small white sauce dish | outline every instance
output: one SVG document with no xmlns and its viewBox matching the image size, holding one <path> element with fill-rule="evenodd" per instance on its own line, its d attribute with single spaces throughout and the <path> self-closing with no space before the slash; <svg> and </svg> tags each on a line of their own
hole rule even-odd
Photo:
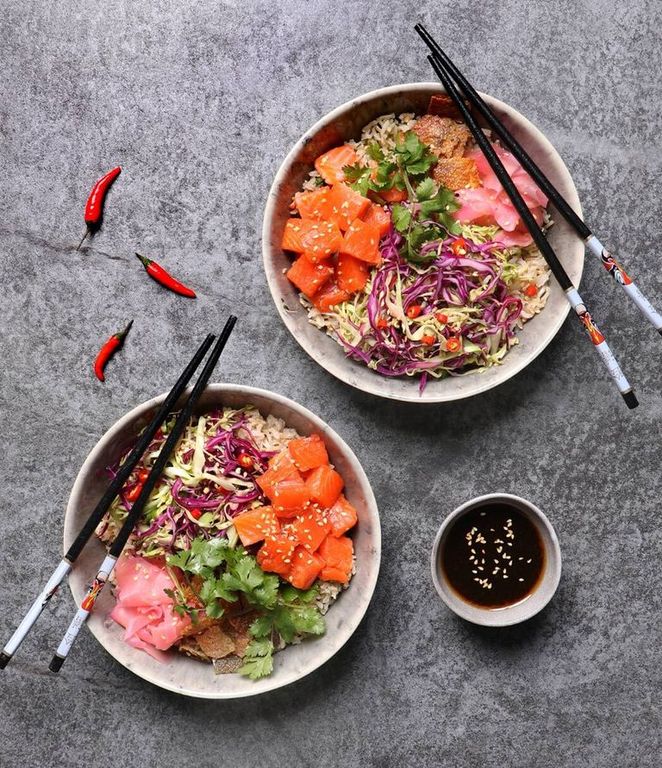
<svg viewBox="0 0 662 768">
<path fill-rule="evenodd" d="M 432 550 L 431 561 L 432 578 L 436 590 L 448 607 L 461 618 L 478 625 L 492 627 L 502 627 L 509 626 L 528 620 L 541 611 L 550 601 L 557 589 L 561 574 L 561 551 L 555 531 L 545 514 L 535 505 L 519 496 L 503 493 L 496 493 L 481 496 L 464 503 L 447 516 L 437 533 Z M 441 556 L 447 536 L 454 522 L 468 512 L 477 508 L 495 504 L 505 504 L 515 507 L 533 524 L 539 535 L 545 555 L 543 568 L 541 576 L 531 592 L 522 601 L 501 607 L 484 607 L 468 601 L 459 594 L 450 584 L 444 572 L 441 561 Z"/>
</svg>

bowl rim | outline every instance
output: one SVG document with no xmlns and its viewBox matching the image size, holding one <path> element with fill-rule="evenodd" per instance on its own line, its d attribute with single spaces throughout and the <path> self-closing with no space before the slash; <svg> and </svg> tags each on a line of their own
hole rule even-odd
<svg viewBox="0 0 662 768">
<path fill-rule="evenodd" d="M 476 384 L 470 393 L 446 392 L 440 389 L 439 393 L 420 395 L 418 391 L 418 379 L 412 378 L 411 393 L 402 394 L 381 391 L 378 383 L 368 385 L 354 381 L 353 377 L 346 374 L 348 364 L 354 363 L 346 357 L 338 368 L 328 363 L 325 358 L 319 359 L 309 347 L 306 338 L 297 334 L 291 317 L 276 294 L 276 271 L 273 267 L 271 256 L 270 236 L 276 205 L 277 192 L 281 181 L 312 136 L 344 114 L 358 105 L 379 97 L 394 95 L 407 91 L 426 91 L 432 88 L 441 93 L 446 93 L 444 88 L 439 82 L 423 81 L 419 82 L 391 85 L 375 89 L 347 101 L 332 110 L 319 119 L 296 141 L 279 166 L 269 191 L 263 216 L 262 235 L 263 264 L 273 302 L 285 326 L 303 350 L 319 365 L 336 378 L 360 391 L 391 400 L 419 404 L 427 404 L 456 401 L 479 395 L 504 383 L 526 368 L 543 352 L 556 336 L 570 312 L 571 306 L 567 301 L 549 328 L 543 341 L 530 355 L 502 369 L 504 375 L 497 381 L 484 381 Z M 545 134 L 515 108 L 491 95 L 478 91 L 489 106 L 518 120 L 526 130 L 534 136 L 541 147 L 557 161 L 567 175 L 569 186 L 568 202 L 578 216 L 584 218 L 577 190 L 571 175 L 561 156 Z M 583 243 L 578 237 L 577 242 L 582 254 L 576 288 L 580 285 L 585 263 Z M 375 373 L 375 383 L 380 380 Z"/>
<path fill-rule="evenodd" d="M 557 535 L 551 522 L 538 506 L 523 497 L 508 493 L 496 492 L 475 497 L 463 503 L 447 515 L 438 530 L 433 543 L 430 560 L 431 574 L 435 590 L 449 609 L 459 617 L 476 625 L 496 628 L 512 626 L 528 620 L 543 610 L 555 595 L 560 581 L 562 569 L 562 555 Z M 497 610 L 475 606 L 458 599 L 457 603 L 451 603 L 445 594 L 440 576 L 439 551 L 442 539 L 451 524 L 469 509 L 493 500 L 505 500 L 527 509 L 540 523 L 548 536 L 552 557 L 547 552 L 545 570 L 551 575 L 552 581 L 548 586 L 541 602 L 535 605 L 535 610 L 523 610 L 521 615 L 513 614 L 512 609 L 525 607 L 527 603 L 526 598 L 522 601 Z M 485 620 L 488 616 L 493 618 L 489 621 Z"/>
<path fill-rule="evenodd" d="M 372 564 L 372 573 L 368 583 L 361 593 L 358 608 L 346 622 L 340 643 L 331 649 L 330 653 L 316 657 L 308 668 L 284 681 L 270 683 L 270 676 L 254 682 L 259 689 L 234 692 L 229 695 L 221 690 L 217 692 L 205 692 L 179 687 L 141 669 L 139 664 L 127 667 L 104 642 L 103 634 L 94 623 L 87 623 L 88 629 L 106 652 L 110 654 L 119 664 L 137 676 L 162 689 L 196 698 L 215 700 L 227 700 L 254 696 L 285 687 L 302 679 L 315 671 L 334 656 L 351 638 L 361 623 L 372 600 L 378 579 L 381 565 L 381 524 L 377 502 L 370 481 L 354 451 L 336 431 L 308 408 L 285 396 L 265 389 L 245 385 L 224 383 L 211 383 L 206 387 L 205 394 L 230 392 L 245 396 L 247 404 L 251 404 L 251 397 L 261 397 L 297 412 L 299 416 L 309 420 L 313 426 L 331 437 L 359 477 L 372 523 L 372 533 L 370 557 Z M 112 438 L 151 409 L 161 404 L 168 394 L 164 392 L 135 406 L 112 424 L 96 442 L 78 471 L 67 502 L 63 525 L 63 547 L 64 553 L 78 530 L 74 526 L 75 511 L 80 499 L 84 483 L 98 457 Z M 77 599 L 71 584 L 72 571 L 68 578 L 69 588 L 75 603 Z M 189 387 L 181 397 L 191 392 Z"/>
</svg>

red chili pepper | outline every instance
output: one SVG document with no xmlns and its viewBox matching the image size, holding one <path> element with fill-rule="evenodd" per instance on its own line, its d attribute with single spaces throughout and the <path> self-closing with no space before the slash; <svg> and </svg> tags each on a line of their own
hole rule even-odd
<svg viewBox="0 0 662 768">
<path fill-rule="evenodd" d="M 191 509 L 190 511 L 189 509 L 189 513 L 194 519 L 198 520 L 202 516 L 202 511 L 198 509 Z"/>
<path fill-rule="evenodd" d="M 117 350 L 122 346 L 127 335 L 133 323 L 132 319 L 123 330 L 111 336 L 104 344 L 97 355 L 93 366 L 95 375 L 101 382 L 105 381 L 104 369 L 107 363 Z"/>
<path fill-rule="evenodd" d="M 140 483 L 144 483 L 147 479 L 149 475 L 149 474 L 148 470 L 144 469 L 142 469 L 137 472 L 137 476 L 138 480 Z"/>
<path fill-rule="evenodd" d="M 410 319 L 414 319 L 421 315 L 423 307 L 419 304 L 412 304 L 406 311 L 406 316 Z"/>
<path fill-rule="evenodd" d="M 88 197 L 85 209 L 84 218 L 86 226 L 86 232 L 75 250 L 78 250 L 87 236 L 92 232 L 99 228 L 102 220 L 103 211 L 103 207 L 106 195 L 110 187 L 121 172 L 121 167 L 118 166 L 107 173 L 98 180 L 94 185 Z"/>
<path fill-rule="evenodd" d="M 436 341 L 436 337 L 434 335 L 430 334 L 424 334 L 421 338 L 421 342 L 424 344 L 428 345 L 432 345 Z"/>
<path fill-rule="evenodd" d="M 237 460 L 240 466 L 245 469 L 251 469 L 254 467 L 254 463 L 252 457 L 246 453 L 242 453 L 238 455 Z"/>
<path fill-rule="evenodd" d="M 448 316 L 445 314 L 441 312 L 436 312 L 435 317 L 439 323 L 444 324 L 448 323 Z"/>
<path fill-rule="evenodd" d="M 534 283 L 528 284 L 524 290 L 525 295 L 529 297 L 535 297 L 538 293 L 538 286 Z"/>
<path fill-rule="evenodd" d="M 138 483 L 132 487 L 125 495 L 126 500 L 132 503 L 137 499 L 143 487 L 142 483 Z"/>
<path fill-rule="evenodd" d="M 446 347 L 447 351 L 452 352 L 458 352 L 461 348 L 461 339 L 458 337 L 449 337 L 446 341 Z"/>
<path fill-rule="evenodd" d="M 469 246 L 467 242 L 464 238 L 461 237 L 456 239 L 451 243 L 450 248 L 455 256 L 463 256 L 467 254 L 469 250 Z"/>
<path fill-rule="evenodd" d="M 149 275 L 157 282 L 172 291 L 183 296 L 190 298 L 196 298 L 196 293 L 191 289 L 175 279 L 166 270 L 153 260 L 136 253 L 136 255 L 142 263 Z"/>
<path fill-rule="evenodd" d="M 385 329 L 389 327 L 389 324 L 386 318 L 382 317 L 381 317 L 376 320 L 376 327 L 379 329 Z"/>
</svg>

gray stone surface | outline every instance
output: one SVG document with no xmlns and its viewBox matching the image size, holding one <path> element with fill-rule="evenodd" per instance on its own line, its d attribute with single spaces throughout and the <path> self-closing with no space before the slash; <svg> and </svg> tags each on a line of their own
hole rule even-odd
<svg viewBox="0 0 662 768">
<path fill-rule="evenodd" d="M 291 143 L 321 114 L 358 93 L 391 83 L 430 79 L 425 57 L 411 26 L 419 17 L 446 42 L 477 86 L 515 105 L 547 133 L 573 172 L 588 218 L 662 305 L 659 111 L 662 98 L 661 8 L 654 0 L 559 2 L 278 2 L 54 2 L 4 0 L 0 10 L 0 229 L 2 454 L 0 458 L 0 603 L 5 637 L 60 553 L 63 510 L 77 469 L 102 432 L 132 405 L 168 387 L 197 340 L 233 309 L 242 320 L 222 362 L 224 380 L 261 385 L 294 397 L 326 419 L 355 449 L 375 487 L 384 525 L 383 569 L 373 604 L 357 635 L 337 657 L 308 679 L 272 695 L 230 703 L 195 702 L 153 689 L 114 663 L 86 632 L 59 677 L 46 672 L 48 660 L 74 605 L 65 589 L 0 679 L 0 762 L 4 766 L 376 766 L 658 766 L 660 762 L 661 607 L 659 441 L 662 341 L 591 261 L 582 286 L 639 393 L 641 408 L 628 413 L 575 323 L 568 321 L 553 344 L 527 371 L 485 396 L 446 407 L 401 406 L 362 395 L 336 382 L 308 359 L 279 323 L 262 274 L 259 236 L 262 209 L 271 178 Z M 437 598 L 428 575 L 428 555 L 435 531 L 446 512 L 473 495 L 494 490 L 518 492 L 540 505 L 557 528 L 565 559 L 560 591 L 542 616 L 524 626 L 504 631 L 478 630 L 452 617 Z M 125 169 L 109 200 L 105 225 L 89 249 L 73 253 L 89 183 L 117 162 Z M 196 303 L 166 294 L 142 275 L 133 250 L 151 253 L 200 290 Z M 133 334 L 101 387 L 89 366 L 100 341 L 133 316 Z"/>
</svg>

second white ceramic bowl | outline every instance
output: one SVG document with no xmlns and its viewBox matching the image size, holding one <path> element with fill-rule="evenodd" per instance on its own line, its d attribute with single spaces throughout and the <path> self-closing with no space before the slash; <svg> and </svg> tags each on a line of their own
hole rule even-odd
<svg viewBox="0 0 662 768">
<path fill-rule="evenodd" d="M 300 303 L 297 291 L 284 274 L 292 261 L 280 246 L 285 223 L 290 215 L 290 202 L 312 168 L 315 158 L 330 148 L 359 137 L 362 127 L 380 115 L 406 112 L 425 113 L 431 94 L 443 93 L 443 87 L 434 83 L 413 83 L 382 88 L 363 95 L 336 108 L 310 128 L 293 147 L 278 171 L 269 194 L 263 221 L 263 260 L 270 291 L 283 322 L 303 349 L 326 370 L 347 384 L 369 393 L 396 400 L 423 403 L 451 401 L 475 395 L 499 385 L 523 369 L 540 354 L 556 335 L 568 313 L 569 306 L 562 291 L 554 281 L 545 309 L 518 333 L 519 343 L 506 356 L 503 363 L 484 372 L 438 380 L 430 379 L 423 393 L 418 392 L 419 378 L 404 377 L 394 378 L 385 377 L 346 357 L 342 347 L 324 333 L 309 323 L 306 312 Z M 482 94 L 485 100 L 542 169 L 580 217 L 581 209 L 576 189 L 569 172 L 559 155 L 541 131 L 513 108 L 493 97 Z M 579 284 L 584 264 L 584 245 L 565 221 L 558 217 L 548 237 L 575 286 Z"/>
</svg>

